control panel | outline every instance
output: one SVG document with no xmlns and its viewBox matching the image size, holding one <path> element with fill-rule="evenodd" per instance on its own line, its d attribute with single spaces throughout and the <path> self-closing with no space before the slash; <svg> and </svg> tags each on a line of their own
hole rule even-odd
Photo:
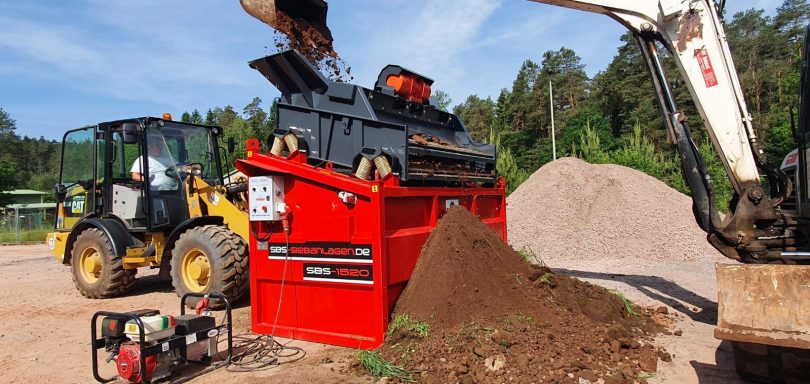
<svg viewBox="0 0 810 384">
<path fill-rule="evenodd" d="M 280 214 L 285 211 L 283 176 L 258 176 L 248 178 L 248 199 L 249 217 L 250 221 L 277 221 L 281 220 Z"/>
</svg>

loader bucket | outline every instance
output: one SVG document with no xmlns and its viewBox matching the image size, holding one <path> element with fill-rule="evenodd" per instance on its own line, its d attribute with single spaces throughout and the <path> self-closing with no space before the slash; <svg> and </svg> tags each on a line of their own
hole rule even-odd
<svg viewBox="0 0 810 384">
<path fill-rule="evenodd" d="M 284 16 L 297 21 L 299 23 L 304 22 L 318 31 L 323 37 L 331 43 L 333 39 L 326 22 L 328 6 L 326 2 L 322 0 L 240 0 L 240 4 L 247 13 L 272 27 L 277 30 L 283 29 L 279 23 L 283 21 Z"/>
</svg>

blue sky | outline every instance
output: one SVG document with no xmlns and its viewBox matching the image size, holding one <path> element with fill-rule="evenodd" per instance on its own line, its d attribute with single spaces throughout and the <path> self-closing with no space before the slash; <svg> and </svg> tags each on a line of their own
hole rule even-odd
<svg viewBox="0 0 810 384">
<path fill-rule="evenodd" d="M 0 0 L 0 106 L 17 121 L 18 134 L 59 140 L 64 130 L 103 121 L 170 112 L 177 116 L 195 107 L 204 113 L 209 107 L 231 105 L 239 111 L 256 96 L 263 98 L 266 108 L 278 92 L 245 62 L 271 53 L 272 29 L 243 12 L 237 0 L 157 1 L 118 1 L 96 0 L 64 1 L 22 1 Z M 539 62 L 542 52 L 567 47 L 576 50 L 590 76 L 605 68 L 615 54 L 623 28 L 607 17 L 518 0 L 331 0 L 329 18 L 337 50 L 351 67 L 355 83 L 370 87 L 383 65 L 397 63 L 435 79 L 434 87 L 449 93 L 455 105 L 471 94 L 496 97 L 501 88 L 509 87 L 521 63 L 528 57 Z M 748 8 L 764 9 L 771 16 L 782 0 L 727 0 L 729 14 Z"/>
</svg>

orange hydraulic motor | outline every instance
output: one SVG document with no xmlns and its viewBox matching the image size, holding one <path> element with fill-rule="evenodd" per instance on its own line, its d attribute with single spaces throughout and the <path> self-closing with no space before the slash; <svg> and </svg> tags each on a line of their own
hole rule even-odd
<svg viewBox="0 0 810 384">
<path fill-rule="evenodd" d="M 403 73 L 389 76 L 386 81 L 387 85 L 393 88 L 396 95 L 400 96 L 412 102 L 423 104 L 428 101 L 431 93 L 431 87 L 422 79 L 416 76 Z"/>
<path fill-rule="evenodd" d="M 379 75 L 375 86 L 375 90 L 395 96 L 400 97 L 412 103 L 430 105 L 432 79 L 397 65 L 388 65 L 383 69 Z"/>
</svg>

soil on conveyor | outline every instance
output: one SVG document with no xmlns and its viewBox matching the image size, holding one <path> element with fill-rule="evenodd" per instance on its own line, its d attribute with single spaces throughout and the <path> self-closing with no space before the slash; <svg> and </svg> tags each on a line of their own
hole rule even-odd
<svg viewBox="0 0 810 384">
<path fill-rule="evenodd" d="M 653 317 L 655 311 L 630 306 L 637 315 L 631 315 L 617 293 L 528 263 L 493 231 L 463 207 L 450 207 L 430 235 L 412 276 L 395 309 L 395 317 L 406 315 L 414 322 L 426 322 L 430 328 L 428 335 L 423 337 L 406 325 L 391 331 L 379 353 L 385 358 L 411 371 L 411 378 L 424 383 L 497 383 L 508 382 L 581 383 L 590 382 L 623 383 L 644 382 L 645 372 L 654 372 L 659 358 L 670 359 L 667 353 L 651 344 L 652 335 L 660 329 Z"/>
<path fill-rule="evenodd" d="M 316 68 L 333 80 L 341 82 L 348 82 L 352 80 L 351 69 L 340 57 L 334 48 L 333 42 L 305 21 L 300 19 L 294 19 L 280 11 L 276 12 L 276 28 L 274 36 L 274 46 L 280 51 L 295 49 L 302 53 Z"/>
</svg>

